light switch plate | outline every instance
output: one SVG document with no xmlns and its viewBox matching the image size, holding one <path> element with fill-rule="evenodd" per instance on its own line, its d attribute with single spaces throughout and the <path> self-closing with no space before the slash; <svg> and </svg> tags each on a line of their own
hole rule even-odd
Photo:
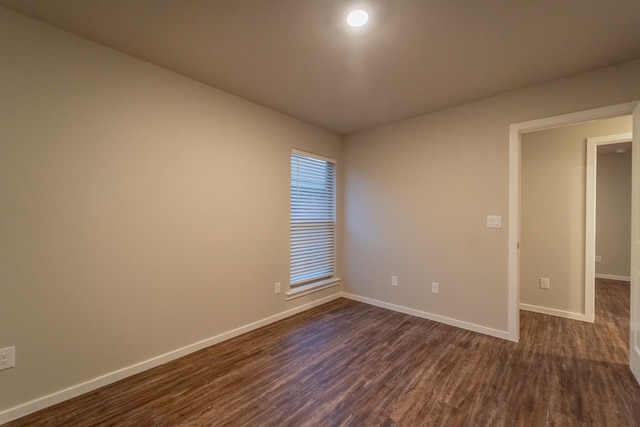
<svg viewBox="0 0 640 427">
<path fill-rule="evenodd" d="M 490 216 L 487 216 L 487 228 L 501 228 L 501 216 L 492 215 L 488 215 Z"/>
</svg>

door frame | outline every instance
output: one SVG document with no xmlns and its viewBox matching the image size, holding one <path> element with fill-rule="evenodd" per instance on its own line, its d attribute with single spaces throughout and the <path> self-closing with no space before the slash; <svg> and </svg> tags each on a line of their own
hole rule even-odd
<svg viewBox="0 0 640 427">
<path fill-rule="evenodd" d="M 632 133 L 624 133 L 597 137 L 587 138 L 586 182 L 586 203 L 585 218 L 586 222 L 585 239 L 585 321 L 594 322 L 595 316 L 595 276 L 596 234 L 597 178 L 597 151 L 599 146 L 628 142 L 632 142 Z"/>
<path fill-rule="evenodd" d="M 553 128 L 588 121 L 632 114 L 634 109 L 640 101 L 626 103 L 539 119 L 511 124 L 509 132 L 509 211 L 508 216 L 509 220 L 508 233 L 508 336 L 510 340 L 518 342 L 520 335 L 520 253 L 519 249 L 521 221 L 521 203 L 520 185 L 521 163 L 521 134 L 529 132 Z"/>
</svg>

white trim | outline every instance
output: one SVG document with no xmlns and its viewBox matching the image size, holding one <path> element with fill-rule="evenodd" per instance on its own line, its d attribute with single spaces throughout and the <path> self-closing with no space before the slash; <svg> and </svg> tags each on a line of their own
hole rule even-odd
<svg viewBox="0 0 640 427">
<path fill-rule="evenodd" d="M 585 266 L 584 264 L 585 271 L 584 275 L 585 285 L 585 298 L 584 307 L 585 315 L 592 323 L 595 318 L 595 267 L 596 245 L 596 217 L 597 205 L 596 201 L 597 193 L 597 155 L 598 145 L 594 138 L 587 138 L 585 201 Z"/>
<path fill-rule="evenodd" d="M 519 256 L 518 243 L 520 239 L 520 168 L 521 134 L 532 131 L 546 129 L 581 122 L 631 114 L 639 101 L 635 101 L 606 107 L 513 124 L 510 125 L 509 140 L 509 208 L 508 265 L 508 327 L 510 339 L 516 342 L 519 338 L 519 289 L 520 285 L 519 268 Z"/>
<path fill-rule="evenodd" d="M 340 292 L 320 299 L 237 328 L 186 346 L 135 364 L 106 374 L 87 381 L 50 394 L 0 412 L 0 425 L 30 414 L 53 405 L 113 383 L 136 374 L 169 362 L 192 353 L 286 318 L 342 297 Z"/>
<path fill-rule="evenodd" d="M 343 292 L 342 296 L 349 299 L 398 312 L 434 321 L 452 326 L 471 331 L 507 340 L 513 341 L 508 331 L 504 331 L 491 328 L 431 313 L 411 308 L 381 301 L 348 293 Z"/>
<path fill-rule="evenodd" d="M 625 281 L 630 282 L 631 278 L 630 276 L 620 276 L 616 275 L 600 274 L 596 273 L 594 278 L 607 279 L 612 280 Z"/>
<path fill-rule="evenodd" d="M 594 323 L 593 319 L 589 320 L 584 314 L 560 310 L 544 307 L 520 303 L 520 309 L 522 310 L 560 317 L 575 320 L 583 321 L 589 323 Z"/>
<path fill-rule="evenodd" d="M 631 238 L 631 268 L 632 280 L 630 284 L 630 296 L 631 300 L 630 309 L 630 346 L 629 361 L 630 368 L 637 382 L 640 383 L 640 296 L 640 183 L 640 103 L 634 109 L 632 115 L 633 126 L 632 129 L 633 136 L 632 147 L 632 193 Z"/>
<path fill-rule="evenodd" d="M 519 247 L 520 233 L 520 158 L 520 137 L 518 129 L 512 125 L 510 129 L 509 162 L 509 195 L 508 248 L 508 325 L 509 340 L 519 342 L 520 326 L 520 315 L 518 307 L 520 299 L 520 289 L 519 285 L 520 269 Z"/>
<path fill-rule="evenodd" d="M 341 285 L 341 280 L 338 278 L 331 278 L 327 279 L 305 285 L 297 286 L 288 291 L 285 298 L 287 300 L 291 300 L 297 298 L 316 292 L 336 286 Z"/>
<path fill-rule="evenodd" d="M 606 145 L 619 143 L 632 142 L 632 132 L 616 134 L 597 137 L 587 138 L 587 142 L 592 142 L 597 145 Z"/>
<path fill-rule="evenodd" d="M 325 161 L 331 163 L 335 165 L 337 164 L 337 160 L 329 157 L 324 156 L 314 153 L 293 148 L 291 148 L 291 153 L 299 155 L 313 158 L 319 160 Z"/>
<path fill-rule="evenodd" d="M 635 268 L 634 275 L 634 281 L 630 285 L 631 302 L 630 307 L 630 349 L 629 363 L 630 369 L 636 380 L 640 385 L 640 343 L 638 340 L 638 329 L 640 325 L 633 322 L 639 322 L 637 317 L 639 313 L 638 300 L 640 299 L 637 293 L 640 282 L 640 269 Z M 632 235 L 633 242 L 632 251 L 636 251 L 637 247 L 636 234 Z M 636 149 L 639 140 L 637 135 L 633 142 L 634 146 L 633 149 Z M 638 158 L 637 157 L 632 170 L 635 170 Z M 640 226 L 634 218 L 634 227 Z M 633 213 L 638 213 L 636 206 Z M 634 116 L 634 120 L 640 121 Z M 636 153 L 635 156 L 640 155 L 640 153 Z M 637 176 L 638 171 L 633 174 Z M 635 262 L 634 258 L 631 262 Z"/>
<path fill-rule="evenodd" d="M 577 112 L 544 118 L 523 122 L 512 124 L 509 129 L 517 130 L 520 133 L 524 133 L 534 131 L 559 127 L 582 122 L 632 114 L 634 108 L 640 101 L 633 101 L 625 103 Z"/>
</svg>

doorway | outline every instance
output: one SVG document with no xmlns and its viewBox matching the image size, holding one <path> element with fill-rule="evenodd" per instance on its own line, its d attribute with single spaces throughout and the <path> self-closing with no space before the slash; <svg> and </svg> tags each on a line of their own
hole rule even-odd
<svg viewBox="0 0 640 427">
<path fill-rule="evenodd" d="M 630 281 L 630 246 L 624 243 L 627 236 L 631 235 L 631 193 L 630 189 L 631 179 L 631 169 L 632 133 L 624 133 L 591 138 L 587 140 L 586 224 L 585 255 L 585 278 L 587 285 L 595 282 L 595 278 Z M 589 306 L 592 300 L 585 300 L 586 308 L 593 322 L 594 305 Z"/>
<path fill-rule="evenodd" d="M 586 183 L 588 175 L 595 176 L 595 168 L 588 168 L 586 141 L 591 140 L 594 152 L 599 143 L 604 147 L 605 137 L 615 132 L 631 132 L 631 115 L 577 123 L 524 133 L 521 137 L 521 157 L 520 264 L 520 309 L 571 319 L 589 322 L 594 322 L 594 279 L 590 274 L 593 270 L 593 256 L 585 256 L 586 241 L 592 244 L 596 237 L 591 232 L 587 236 L 585 224 L 586 197 L 590 189 Z M 595 187 L 591 187 L 591 198 L 595 200 Z M 624 260 L 628 267 L 630 256 Z M 631 230 L 627 230 L 626 242 Z M 612 254 L 604 259 L 610 261 Z M 587 138 L 594 135 L 602 138 Z M 596 158 L 590 161 L 595 166 Z M 629 174 L 627 185 L 631 182 Z"/>
<path fill-rule="evenodd" d="M 623 104 L 559 116 L 514 124 L 510 128 L 510 157 L 509 180 L 509 248 L 508 272 L 509 278 L 509 320 L 508 326 L 510 339 L 518 342 L 520 331 L 520 255 L 521 221 L 521 151 L 522 135 L 526 133 L 543 130 L 595 120 L 621 116 L 631 114 L 637 102 L 631 103 Z M 585 293 L 584 298 L 594 297 Z"/>
</svg>

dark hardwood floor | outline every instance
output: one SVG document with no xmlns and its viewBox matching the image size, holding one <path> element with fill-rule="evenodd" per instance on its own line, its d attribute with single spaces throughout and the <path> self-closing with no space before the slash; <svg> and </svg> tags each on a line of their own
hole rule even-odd
<svg viewBox="0 0 640 427">
<path fill-rule="evenodd" d="M 332 302 L 15 421 L 7 426 L 46 425 L 84 426 L 103 425 L 132 426 L 395 426 L 640 426 L 640 387 L 631 375 L 628 365 L 629 315 L 629 283 L 599 280 L 596 287 L 596 321 L 594 325 L 530 312 L 521 312 L 521 342 L 513 343 L 345 299 Z"/>
</svg>

